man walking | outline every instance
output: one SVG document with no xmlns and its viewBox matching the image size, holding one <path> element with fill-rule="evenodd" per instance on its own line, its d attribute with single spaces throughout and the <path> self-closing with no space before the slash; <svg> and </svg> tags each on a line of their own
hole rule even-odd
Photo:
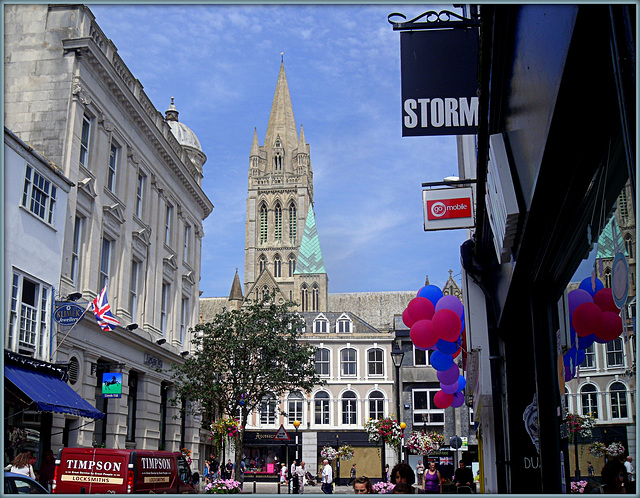
<svg viewBox="0 0 640 498">
<path fill-rule="evenodd" d="M 627 471 L 627 481 L 626 487 L 628 487 L 627 494 L 635 494 L 636 491 L 635 486 L 635 476 L 634 467 L 632 464 L 633 459 L 630 455 L 626 457 L 624 464 Z"/>
<path fill-rule="evenodd" d="M 322 473 L 322 489 L 323 493 L 328 494 L 332 494 L 332 468 L 329 463 L 329 462 L 326 458 L 323 462 L 324 466 Z"/>
<path fill-rule="evenodd" d="M 305 462 L 301 461 L 300 465 L 297 467 L 296 471 L 296 475 L 298 483 L 298 490 L 299 494 L 303 494 L 304 492 L 305 476 Z"/>
<path fill-rule="evenodd" d="M 350 479 L 348 483 L 348 487 L 352 485 L 356 478 L 356 464 L 354 463 L 350 471 Z"/>
</svg>

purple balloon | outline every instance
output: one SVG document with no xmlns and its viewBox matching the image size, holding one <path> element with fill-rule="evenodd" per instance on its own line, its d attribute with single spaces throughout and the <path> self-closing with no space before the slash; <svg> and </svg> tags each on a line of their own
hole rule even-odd
<svg viewBox="0 0 640 498">
<path fill-rule="evenodd" d="M 447 394 L 453 394 L 457 392 L 458 390 L 458 382 L 454 382 L 453 384 L 447 385 L 441 384 L 441 390 Z"/>
<path fill-rule="evenodd" d="M 578 288 L 580 289 L 575 289 L 568 293 L 568 298 L 569 312 L 571 316 L 575 309 L 581 304 L 589 302 L 593 302 L 592 295 L 584 289 Z"/>
<path fill-rule="evenodd" d="M 459 367 L 454 363 L 448 370 L 442 371 L 437 371 L 437 377 L 441 384 L 450 385 L 456 382 L 460 376 Z"/>
<path fill-rule="evenodd" d="M 463 393 L 461 392 L 456 392 L 453 396 L 453 400 L 451 406 L 455 408 L 459 407 L 463 405 L 465 401 L 465 397 Z"/>
<path fill-rule="evenodd" d="M 452 295 L 447 295 L 438 300 L 436 306 L 436 312 L 442 309 L 449 309 L 457 313 L 462 319 L 464 315 L 464 307 L 461 302 L 458 298 Z"/>
</svg>

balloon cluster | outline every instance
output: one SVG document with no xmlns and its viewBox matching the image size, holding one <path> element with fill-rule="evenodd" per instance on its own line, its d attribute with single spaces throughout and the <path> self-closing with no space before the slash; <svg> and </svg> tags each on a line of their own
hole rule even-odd
<svg viewBox="0 0 640 498">
<path fill-rule="evenodd" d="M 593 281 L 591 277 L 587 277 L 580 283 L 579 288 L 568 293 L 568 301 L 570 317 L 571 348 L 565 353 L 563 358 L 565 366 L 565 381 L 571 380 L 577 374 L 577 367 L 585 360 L 585 350 L 595 342 L 604 344 L 619 337 L 622 331 L 622 322 L 619 309 L 614 302 L 611 288 L 605 288 L 601 281 L 597 278 Z"/>
<path fill-rule="evenodd" d="M 410 337 L 415 347 L 421 350 L 433 350 L 430 359 L 430 364 L 438 371 L 437 376 L 441 386 L 441 390 L 437 392 L 434 398 L 434 402 L 437 407 L 443 409 L 450 406 L 459 407 L 464 403 L 464 396 L 462 392 L 466 384 L 466 380 L 460 373 L 459 368 L 453 361 L 461 352 L 461 335 L 464 330 L 464 307 L 458 298 L 452 295 L 444 296 L 440 288 L 434 285 L 426 285 L 419 290 L 416 298 L 412 299 L 403 313 L 402 318 L 405 325 L 410 328 Z"/>
</svg>

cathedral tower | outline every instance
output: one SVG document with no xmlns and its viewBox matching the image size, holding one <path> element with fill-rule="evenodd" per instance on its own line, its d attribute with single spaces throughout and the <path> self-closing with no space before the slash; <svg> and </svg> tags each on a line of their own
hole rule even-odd
<svg viewBox="0 0 640 498">
<path fill-rule="evenodd" d="M 291 299 L 300 303 L 303 311 L 327 311 L 328 281 L 322 258 L 313 210 L 313 176 L 308 145 L 305 140 L 302 125 L 298 136 L 283 62 L 281 64 L 264 143 L 260 147 L 256 129 L 250 151 L 245 242 L 245 296 L 249 299 L 257 299 L 266 291 L 278 293 L 277 300 Z"/>
</svg>

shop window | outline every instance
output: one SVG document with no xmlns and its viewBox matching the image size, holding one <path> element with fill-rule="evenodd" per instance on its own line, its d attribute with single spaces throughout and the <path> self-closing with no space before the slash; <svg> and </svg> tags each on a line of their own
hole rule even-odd
<svg viewBox="0 0 640 498">
<path fill-rule="evenodd" d="M 138 376 L 137 372 L 129 372 L 128 384 L 129 392 L 127 399 L 127 427 L 126 440 L 131 442 L 135 441 L 136 425 L 137 396 L 138 388 Z"/>
</svg>

